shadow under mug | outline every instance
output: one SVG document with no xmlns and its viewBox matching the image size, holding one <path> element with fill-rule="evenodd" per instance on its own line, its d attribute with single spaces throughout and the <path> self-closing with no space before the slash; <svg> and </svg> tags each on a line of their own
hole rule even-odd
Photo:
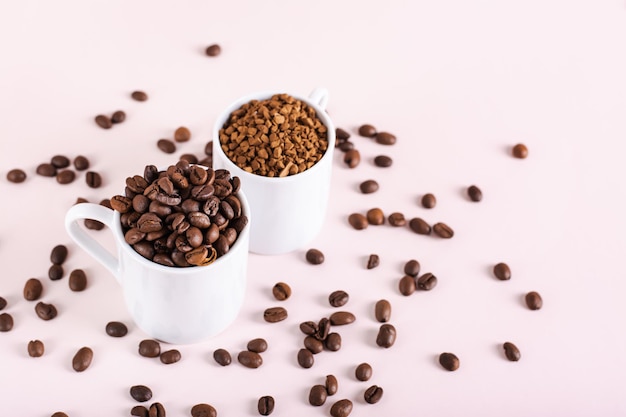
<svg viewBox="0 0 626 417">
<path fill-rule="evenodd" d="M 213 131 L 213 169 L 223 168 L 230 171 L 232 176 L 238 176 L 248 199 L 255 221 L 251 224 L 250 237 L 250 251 L 258 254 L 271 255 L 283 254 L 301 248 L 315 238 L 322 228 L 326 213 L 330 189 L 333 154 L 335 143 L 335 127 L 325 110 L 328 100 L 328 90 L 317 88 L 307 98 L 290 94 L 294 98 L 302 101 L 315 110 L 317 116 L 327 129 L 328 147 L 321 159 L 310 168 L 300 173 L 283 177 L 268 177 L 246 172 L 230 160 L 221 147 L 219 139 L 219 132 L 228 120 L 231 113 L 252 100 L 264 100 L 283 92 L 264 92 L 247 95 L 239 99 L 226 108 L 216 120 Z"/>
<path fill-rule="evenodd" d="M 65 226 L 68 233 L 75 242 L 103 265 L 114 275 L 121 286 L 127 308 L 137 326 L 150 336 L 161 341 L 176 344 L 194 343 L 215 335 L 227 328 L 236 318 L 243 303 L 245 294 L 250 224 L 250 210 L 247 199 L 240 190 L 237 195 L 242 204 L 243 213 L 248 216 L 249 222 L 228 252 L 207 266 L 179 267 L 170 267 L 158 264 L 139 255 L 125 240 L 120 221 L 120 213 L 97 204 L 83 203 L 75 205 L 66 213 Z M 113 255 L 81 227 L 78 222 L 84 219 L 92 219 L 104 223 L 112 232 L 118 256 Z"/>
</svg>

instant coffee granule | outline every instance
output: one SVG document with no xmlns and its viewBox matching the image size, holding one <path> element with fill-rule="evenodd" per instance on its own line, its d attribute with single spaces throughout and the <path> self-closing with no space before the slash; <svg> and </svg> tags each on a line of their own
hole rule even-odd
<svg viewBox="0 0 626 417">
<path fill-rule="evenodd" d="M 317 116 L 315 110 L 303 102 L 287 94 L 277 94 L 266 100 L 252 100 L 233 112 L 219 133 L 221 147 L 230 160 L 242 169 L 250 173 L 270 177 L 283 177 L 300 173 L 310 168 L 321 159 L 328 147 L 327 129 Z"/>
</svg>

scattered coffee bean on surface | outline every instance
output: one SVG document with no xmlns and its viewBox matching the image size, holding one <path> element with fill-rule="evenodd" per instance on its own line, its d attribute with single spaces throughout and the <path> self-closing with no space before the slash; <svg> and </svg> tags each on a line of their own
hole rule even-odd
<svg viewBox="0 0 626 417">
<path fill-rule="evenodd" d="M 333 404 L 330 410 L 330 415 L 333 417 L 347 417 L 351 414 L 353 407 L 353 403 L 347 399 L 343 399 L 338 401 Z"/>
<path fill-rule="evenodd" d="M 164 407 L 161 403 L 157 402 L 156 402 L 152 404 L 151 403 L 149 410 L 149 417 L 166 417 L 166 411 Z"/>
<path fill-rule="evenodd" d="M 344 163 L 346 163 L 347 164 L 349 168 L 356 168 L 359 164 L 361 159 L 360 156 L 360 152 L 356 149 L 349 149 L 344 155 L 344 159 L 343 157 Z"/>
<path fill-rule="evenodd" d="M 191 417 L 217 417 L 217 413 L 216 409 L 212 406 L 208 404 L 204 403 L 194 405 L 191 409 Z"/>
<path fill-rule="evenodd" d="M 174 153 L 176 150 L 176 144 L 172 141 L 168 139 L 159 139 L 157 142 L 157 146 L 161 151 L 165 153 L 170 154 Z"/>
<path fill-rule="evenodd" d="M 74 181 L 76 176 L 73 170 L 65 169 L 60 171 L 56 174 L 56 179 L 58 183 L 63 185 L 68 184 Z"/>
<path fill-rule="evenodd" d="M 368 124 L 364 124 L 359 127 L 358 132 L 360 136 L 372 138 L 376 136 L 377 132 L 376 128 L 372 125 Z"/>
<path fill-rule="evenodd" d="M 417 279 L 416 284 L 417 282 L 417 287 L 419 290 L 428 291 L 432 290 L 437 284 L 437 277 L 431 273 L 425 273 Z"/>
<path fill-rule="evenodd" d="M 349 224 L 356 230 L 362 230 L 367 228 L 368 226 L 368 222 L 367 217 L 359 213 L 353 213 L 349 215 L 348 220 Z"/>
<path fill-rule="evenodd" d="M 373 371 L 371 366 L 367 363 L 361 363 L 356 367 L 355 372 L 355 376 L 357 380 L 362 381 L 367 381 L 371 378 Z"/>
<path fill-rule="evenodd" d="M 287 284 L 283 282 L 278 282 L 273 286 L 272 291 L 273 295 L 277 300 L 282 301 L 287 299 L 291 296 L 292 290 L 291 292 L 291 287 Z"/>
<path fill-rule="evenodd" d="M 380 263 L 380 259 L 378 255 L 376 254 L 370 254 L 368 258 L 368 259 L 366 267 L 368 269 L 373 269 L 379 266 Z"/>
<path fill-rule="evenodd" d="M 86 180 L 86 184 L 91 188 L 99 188 L 102 184 L 102 179 L 101 175 L 97 172 L 93 171 L 88 171 L 86 174 L 85 178 Z"/>
<path fill-rule="evenodd" d="M 421 200 L 421 203 L 424 208 L 429 208 L 427 209 L 434 208 L 436 205 L 436 198 L 433 194 L 429 193 L 425 194 L 424 194 Z"/>
<path fill-rule="evenodd" d="M 181 126 L 176 129 L 174 133 L 174 140 L 177 142 L 185 142 L 189 141 L 191 137 L 191 133 L 189 129 L 187 127 Z"/>
<path fill-rule="evenodd" d="M 412 260 L 407 261 L 405 265 L 404 266 L 404 273 L 411 276 L 415 277 L 419 274 L 421 267 L 420 263 L 416 260 L 412 259 Z"/>
<path fill-rule="evenodd" d="M 404 214 L 398 212 L 394 212 L 389 215 L 388 220 L 390 225 L 396 227 L 402 227 L 406 225 L 406 220 Z"/>
<path fill-rule="evenodd" d="M 125 336 L 128 332 L 128 328 L 124 323 L 117 321 L 111 321 L 106 324 L 105 330 L 108 336 L 115 337 L 121 337 Z"/>
<path fill-rule="evenodd" d="M 368 224 L 373 225 L 380 225 L 384 224 L 385 220 L 385 217 L 383 211 L 379 208 L 372 208 L 366 212 L 366 217 Z"/>
<path fill-rule="evenodd" d="M 144 385 L 135 385 L 130 387 L 130 395 L 135 401 L 140 402 L 144 402 L 148 401 L 152 398 L 153 394 L 151 389 Z"/>
<path fill-rule="evenodd" d="M 396 136 L 390 133 L 386 132 L 378 132 L 375 137 L 376 142 L 383 145 L 392 145 L 396 143 Z"/>
<path fill-rule="evenodd" d="M 340 334 L 335 332 L 330 332 L 327 336 L 324 341 L 324 345 L 327 350 L 332 351 L 336 351 L 340 350 L 342 343 L 342 339 Z"/>
<path fill-rule="evenodd" d="M 279 322 L 284 320 L 288 317 L 288 313 L 286 309 L 282 307 L 274 307 L 265 309 L 263 317 L 266 322 L 273 323 Z"/>
<path fill-rule="evenodd" d="M 393 346 L 397 337 L 397 333 L 395 327 L 390 324 L 386 323 L 381 325 L 376 339 L 376 344 L 381 347 L 386 348 Z"/>
<path fill-rule="evenodd" d="M 503 348 L 506 358 L 510 361 L 519 361 L 521 357 L 521 354 L 519 350 L 516 345 L 510 342 L 506 342 L 503 344 Z"/>
<path fill-rule="evenodd" d="M 416 291 L 416 283 L 415 278 L 409 275 L 405 275 L 400 279 L 399 284 L 398 283 L 400 293 L 405 296 L 408 296 L 412 294 Z"/>
<path fill-rule="evenodd" d="M 74 168 L 79 171 L 82 171 L 88 169 L 90 165 L 90 164 L 89 160 L 84 156 L 80 155 L 76 157 L 75 158 L 73 162 Z"/>
<path fill-rule="evenodd" d="M 45 348 L 43 342 L 39 340 L 32 340 L 28 343 L 27 347 L 27 351 L 29 356 L 32 357 L 39 357 L 43 356 Z"/>
<path fill-rule="evenodd" d="M 70 164 L 70 159 L 63 155 L 56 155 L 51 158 L 51 163 L 56 169 L 64 168 L 68 167 Z"/>
<path fill-rule="evenodd" d="M 322 341 L 313 336 L 309 335 L 304 338 L 304 343 L 303 341 L 305 348 L 306 348 L 314 354 L 317 354 L 323 351 L 324 347 L 324 345 Z"/>
<path fill-rule="evenodd" d="M 69 288 L 75 292 L 79 292 L 85 290 L 87 286 L 87 277 L 83 269 L 75 269 L 70 273 L 69 278 Z"/>
<path fill-rule="evenodd" d="M 227 366 L 231 364 L 232 360 L 232 358 L 229 352 L 222 348 L 218 348 L 220 349 L 216 349 L 213 353 L 213 357 L 216 362 L 220 365 L 223 366 Z"/>
<path fill-rule="evenodd" d="M 262 338 L 255 338 L 257 339 L 250 340 L 247 345 L 247 349 L 252 352 L 258 353 L 262 353 L 266 351 L 268 347 L 268 344 L 266 340 Z"/>
<path fill-rule="evenodd" d="M 373 385 L 367 389 L 364 393 L 364 400 L 369 404 L 374 404 L 378 402 L 379 402 L 382 397 L 383 393 L 383 389 L 377 385 Z"/>
<path fill-rule="evenodd" d="M 382 300 L 377 301 L 375 305 L 375 317 L 378 322 L 385 323 L 390 320 L 391 312 L 391 305 L 389 301 L 385 299 L 380 299 Z"/>
<path fill-rule="evenodd" d="M 349 139 L 351 135 L 350 134 L 350 133 L 343 129 L 338 127 L 338 128 L 335 129 L 337 141 L 345 141 Z"/>
<path fill-rule="evenodd" d="M 317 330 L 315 334 L 315 338 L 316 337 L 320 340 L 324 340 L 328 337 L 331 324 L 330 325 L 330 320 L 325 317 L 321 319 L 320 320 L 317 325 Z"/>
<path fill-rule="evenodd" d="M 439 362 L 441 366 L 445 369 L 449 371 L 455 371 L 460 367 L 460 362 L 458 358 L 455 354 L 447 352 L 439 354 Z"/>
<path fill-rule="evenodd" d="M 33 301 L 37 300 L 41 297 L 43 290 L 43 286 L 40 280 L 36 278 L 31 278 L 26 281 L 23 290 L 23 295 L 25 299 L 29 301 Z"/>
<path fill-rule="evenodd" d="M 66 413 L 62 412 L 57 412 L 53 413 L 51 417 L 69 417 Z"/>
<path fill-rule="evenodd" d="M 471 201 L 476 202 L 478 202 L 482 200 L 482 192 L 477 186 L 473 185 L 472 185 L 467 189 L 467 193 Z"/>
<path fill-rule="evenodd" d="M 304 348 L 303 348 L 298 351 L 297 358 L 298 364 L 303 368 L 307 368 L 307 369 L 312 367 L 314 363 L 314 357 L 312 353 L 308 349 Z"/>
<path fill-rule="evenodd" d="M 346 311 L 339 311 L 331 314 L 329 318 L 331 325 L 336 326 L 349 324 L 353 323 L 356 319 L 353 313 Z"/>
<path fill-rule="evenodd" d="M 176 349 L 171 349 L 161 353 L 159 357 L 161 362 L 164 364 L 172 364 L 180 361 L 181 357 L 182 357 L 180 352 Z"/>
<path fill-rule="evenodd" d="M 252 368 L 253 369 L 257 368 L 261 366 L 263 362 L 261 355 L 255 352 L 250 351 L 246 350 L 242 351 L 238 354 L 238 359 L 239 363 L 248 368 Z"/>
<path fill-rule="evenodd" d="M 429 235 L 431 232 L 431 226 L 421 218 L 414 218 L 409 221 L 409 226 L 413 232 L 423 235 Z"/>
<path fill-rule="evenodd" d="M 528 155 L 528 149 L 525 145 L 520 143 L 521 144 L 516 144 L 512 149 L 512 153 L 515 158 L 523 159 L 527 157 Z"/>
<path fill-rule="evenodd" d="M 57 169 L 52 164 L 48 163 L 42 163 L 37 166 L 36 171 L 37 174 L 42 176 L 49 177 L 55 177 L 57 174 Z"/>
<path fill-rule="evenodd" d="M 318 324 L 312 321 L 307 321 L 305 322 L 300 323 L 299 327 L 302 332 L 306 335 L 312 335 L 318 332 Z"/>
<path fill-rule="evenodd" d="M 61 244 L 60 245 L 56 245 L 52 250 L 50 256 L 50 261 L 54 264 L 55 264 L 59 265 L 64 263 L 66 259 L 68 254 L 68 250 L 66 246 Z"/>
<path fill-rule="evenodd" d="M 336 377 L 331 374 L 326 376 L 325 383 L 325 387 L 328 395 L 331 396 L 336 394 L 338 390 L 338 381 Z"/>
<path fill-rule="evenodd" d="M 26 172 L 21 169 L 13 169 L 8 172 L 6 177 L 9 182 L 16 183 L 21 183 L 25 181 L 27 177 L 27 176 Z"/>
<path fill-rule="evenodd" d="M 113 124 L 110 118 L 104 115 L 99 115 L 95 117 L 95 121 L 98 126 L 104 129 L 110 129 L 113 125 Z"/>
<path fill-rule="evenodd" d="M 326 387 L 318 384 L 311 387 L 309 394 L 309 403 L 313 406 L 323 406 L 326 401 L 328 394 Z"/>
<path fill-rule="evenodd" d="M 525 301 L 527 306 L 530 310 L 538 310 L 542 308 L 543 303 L 542 298 L 538 292 L 532 291 L 528 293 L 527 293 L 525 297 Z"/>
<path fill-rule="evenodd" d="M 509 267 L 506 263 L 499 263 L 494 266 L 493 271 L 494 274 L 497 279 L 502 280 L 510 280 L 511 278 L 511 271 Z"/>
<path fill-rule="evenodd" d="M 260 415 L 266 416 L 271 415 L 273 411 L 275 406 L 275 399 L 271 396 L 263 396 L 259 398 L 257 405 L 257 409 Z"/>
<path fill-rule="evenodd" d="M 4 309 L 7 305 L 7 302 L 5 298 L 1 297 L 0 298 L 0 310 Z"/>
<path fill-rule="evenodd" d="M 336 142 L 338 143 L 337 147 L 343 152 L 347 152 L 354 149 L 354 143 L 350 141 L 346 141 L 344 142 L 340 142 L 342 143 Z"/>
<path fill-rule="evenodd" d="M 338 291 L 333 291 L 329 296 L 329 304 L 333 307 L 340 307 L 346 304 L 349 300 L 349 294 L 346 292 L 342 290 L 336 290 Z"/>
<path fill-rule="evenodd" d="M 72 365 L 73 369 L 77 372 L 82 372 L 86 370 L 91 364 L 93 357 L 93 352 L 91 348 L 87 347 L 82 347 L 77 351 L 72 360 Z"/>
<path fill-rule="evenodd" d="M 144 417 L 150 417 L 148 408 L 142 405 L 137 405 L 132 408 L 130 412 L 131 416 Z"/>
<path fill-rule="evenodd" d="M 221 49 L 220 45 L 216 44 L 212 44 L 206 48 L 205 52 L 207 56 L 214 57 L 218 56 L 221 52 Z"/>
<path fill-rule="evenodd" d="M 12 316 L 8 313 L 4 313 L 0 314 L 0 332 L 6 332 L 10 331 L 13 327 L 14 325 L 14 321 Z"/>
<path fill-rule="evenodd" d="M 138 90 L 137 91 L 133 91 L 131 94 L 131 98 L 137 101 L 143 102 L 144 101 L 148 100 L 148 96 L 145 92 Z"/>
<path fill-rule="evenodd" d="M 453 237 L 454 236 L 454 232 L 452 228 L 446 224 L 441 222 L 440 222 L 433 225 L 432 229 L 435 234 L 441 238 L 448 239 Z"/>
<path fill-rule="evenodd" d="M 116 124 L 124 122 L 126 118 L 126 115 L 124 111 L 118 110 L 113 113 L 111 117 L 111 122 L 114 124 Z"/>
<path fill-rule="evenodd" d="M 143 339 L 139 344 L 138 351 L 140 355 L 144 357 L 148 357 L 152 358 L 159 357 L 161 350 L 160 344 L 158 341 L 150 339 Z"/>
<path fill-rule="evenodd" d="M 360 191 L 364 194 L 368 194 L 376 192 L 379 188 L 379 184 L 374 180 L 367 180 L 362 182 L 359 186 Z"/>
<path fill-rule="evenodd" d="M 389 167 L 393 164 L 393 162 L 392 158 L 386 155 L 379 155 L 374 158 L 374 162 L 375 166 L 384 168 Z"/>
<path fill-rule="evenodd" d="M 52 304 L 47 304 L 40 301 L 35 307 L 35 311 L 38 317 L 46 321 L 53 319 L 57 316 L 57 311 L 56 307 Z"/>
<path fill-rule="evenodd" d="M 318 265 L 324 262 L 325 258 L 323 253 L 320 250 L 316 249 L 309 249 L 306 253 L 306 259 L 309 263 L 314 265 Z"/>
</svg>

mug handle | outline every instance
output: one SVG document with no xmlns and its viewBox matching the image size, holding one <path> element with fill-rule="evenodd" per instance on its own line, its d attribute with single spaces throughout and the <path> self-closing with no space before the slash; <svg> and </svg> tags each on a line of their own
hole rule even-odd
<svg viewBox="0 0 626 417">
<path fill-rule="evenodd" d="M 313 90 L 309 95 L 309 100 L 318 105 L 322 110 L 326 110 L 326 107 L 328 103 L 329 94 L 327 89 L 318 87 Z"/>
<path fill-rule="evenodd" d="M 107 268 L 118 280 L 119 260 L 115 257 L 83 229 L 79 226 L 78 220 L 91 219 L 99 221 L 103 223 L 109 228 L 113 230 L 114 226 L 114 211 L 98 204 L 90 203 L 80 203 L 71 207 L 66 214 L 65 219 L 65 226 L 66 230 L 72 239 L 83 249 Z"/>
</svg>

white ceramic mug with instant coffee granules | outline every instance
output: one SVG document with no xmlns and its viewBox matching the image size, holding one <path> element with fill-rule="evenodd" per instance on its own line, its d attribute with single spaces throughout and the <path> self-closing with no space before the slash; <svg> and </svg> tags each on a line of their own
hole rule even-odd
<svg viewBox="0 0 626 417">
<path fill-rule="evenodd" d="M 233 176 L 238 176 L 245 191 L 255 220 L 251 225 L 250 236 L 250 251 L 267 255 L 283 254 L 301 248 L 315 238 L 321 229 L 325 218 L 330 189 L 333 153 L 335 145 L 335 127 L 325 110 L 328 100 L 328 92 L 324 89 L 316 89 L 307 97 L 289 94 L 289 96 L 301 101 L 314 110 L 317 117 L 326 128 L 327 134 L 327 146 L 321 158 L 309 168 L 299 173 L 282 177 L 271 177 L 247 172 L 232 161 L 222 148 L 220 140 L 220 131 L 229 121 L 232 113 L 253 100 L 265 100 L 283 92 L 266 92 L 251 94 L 240 98 L 225 109 L 216 120 L 213 131 L 213 165 L 215 169 L 221 168 L 229 170 Z"/>
<path fill-rule="evenodd" d="M 66 230 L 76 243 L 102 264 L 114 275 L 121 286 L 126 305 L 135 323 L 151 337 L 168 343 L 183 344 L 197 342 L 217 334 L 228 327 L 236 318 L 243 303 L 245 293 L 250 224 L 245 226 L 228 252 L 206 266 L 177 267 L 164 266 L 143 257 L 126 242 L 121 224 L 119 212 L 96 204 L 82 203 L 73 206 L 67 213 L 65 219 Z M 86 218 L 103 222 L 112 232 L 116 248 L 116 255 L 112 254 L 82 228 L 78 223 Z M 240 190 L 237 195 L 242 206 L 242 213 L 250 218 L 250 209 L 246 198 Z"/>
</svg>

